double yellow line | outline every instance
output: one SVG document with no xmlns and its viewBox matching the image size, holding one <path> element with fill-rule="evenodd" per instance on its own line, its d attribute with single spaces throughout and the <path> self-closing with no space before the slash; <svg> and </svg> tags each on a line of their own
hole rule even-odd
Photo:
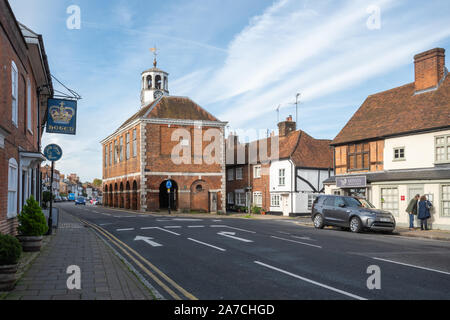
<svg viewBox="0 0 450 320">
<path fill-rule="evenodd" d="M 104 229 L 96 225 L 82 219 L 79 219 L 82 223 L 92 228 L 102 235 L 112 243 L 126 255 L 144 272 L 175 300 L 184 300 L 180 295 L 185 297 L 187 299 L 194 300 L 198 300 L 196 297 L 187 291 L 170 278 L 155 266 L 126 244 Z M 174 290 L 173 291 L 170 287 L 171 285 Z M 178 290 L 178 293 L 174 292 Z"/>
</svg>

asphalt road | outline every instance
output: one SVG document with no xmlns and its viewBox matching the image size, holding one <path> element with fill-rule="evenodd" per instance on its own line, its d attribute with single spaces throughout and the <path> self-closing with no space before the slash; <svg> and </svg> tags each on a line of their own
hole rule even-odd
<svg viewBox="0 0 450 320">
<path fill-rule="evenodd" d="M 100 207 L 86 206 L 76 206 L 71 202 L 56 204 L 62 209 L 88 223 L 143 275 L 146 280 L 166 299 L 191 299 L 210 300 L 215 299 L 244 300 L 352 299 L 450 299 L 450 242 L 402 237 L 376 233 L 354 234 L 346 231 L 326 229 L 322 230 L 297 225 L 291 220 L 276 219 L 270 220 L 223 218 L 208 218 L 144 215 Z M 379 282 L 374 281 L 375 274 L 367 272 L 370 266 L 379 267 Z M 378 284 L 381 288 L 369 289 L 367 283 L 370 276 L 369 283 Z"/>
</svg>

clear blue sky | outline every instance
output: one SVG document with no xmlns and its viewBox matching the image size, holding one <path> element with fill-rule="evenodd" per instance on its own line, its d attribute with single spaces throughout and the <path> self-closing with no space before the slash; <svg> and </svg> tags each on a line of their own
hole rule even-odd
<svg viewBox="0 0 450 320">
<path fill-rule="evenodd" d="M 230 123 L 230 129 L 276 129 L 277 115 L 275 108 L 281 104 L 280 119 L 296 114 L 293 104 L 297 92 L 302 93 L 299 114 L 300 127 L 314 137 L 333 139 L 368 95 L 414 81 L 413 55 L 435 47 L 444 47 L 450 56 L 450 26 L 448 18 L 450 1 L 370 0 L 327 1 L 323 0 L 194 0 L 150 1 L 126 0 L 94 1 L 90 0 L 9 0 L 18 20 L 43 36 L 52 74 L 83 96 L 79 104 L 77 136 L 45 135 L 43 143 L 59 143 L 64 151 L 63 159 L 56 165 L 64 174 L 77 173 L 83 181 L 101 178 L 101 141 L 140 108 L 140 73 L 152 65 L 152 57 L 148 49 L 156 45 L 160 51 L 158 66 L 169 73 L 169 88 L 171 95 L 188 96 L 222 120 Z M 71 5 L 78 5 L 81 10 L 81 30 L 70 30 L 66 27 L 67 9 Z M 380 9 L 380 29 L 368 28 L 367 23 L 374 11 L 369 8 L 375 5 Z"/>
</svg>

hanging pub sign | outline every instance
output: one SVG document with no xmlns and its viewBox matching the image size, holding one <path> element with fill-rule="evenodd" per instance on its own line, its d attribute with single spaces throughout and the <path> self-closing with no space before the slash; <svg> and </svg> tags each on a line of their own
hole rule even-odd
<svg viewBox="0 0 450 320">
<path fill-rule="evenodd" d="M 52 133 L 74 135 L 76 134 L 76 121 L 77 101 L 72 100 L 56 99 L 48 99 L 48 112 L 46 133 Z"/>
</svg>

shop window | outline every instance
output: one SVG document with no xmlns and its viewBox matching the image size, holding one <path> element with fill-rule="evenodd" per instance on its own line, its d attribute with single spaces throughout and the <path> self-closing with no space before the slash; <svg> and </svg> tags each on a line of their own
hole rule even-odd
<svg viewBox="0 0 450 320">
<path fill-rule="evenodd" d="M 369 161 L 370 157 L 369 156 L 370 152 L 368 143 L 362 143 L 360 144 L 353 144 L 348 146 L 348 170 L 369 170 Z"/>
<path fill-rule="evenodd" d="M 450 217 L 450 185 L 444 185 L 442 186 L 441 195 L 441 208 L 442 216 L 449 217 Z"/>
<path fill-rule="evenodd" d="M 399 205 L 398 188 L 381 188 L 381 209 L 391 212 L 394 216 L 398 216 L 399 214 Z"/>
</svg>

